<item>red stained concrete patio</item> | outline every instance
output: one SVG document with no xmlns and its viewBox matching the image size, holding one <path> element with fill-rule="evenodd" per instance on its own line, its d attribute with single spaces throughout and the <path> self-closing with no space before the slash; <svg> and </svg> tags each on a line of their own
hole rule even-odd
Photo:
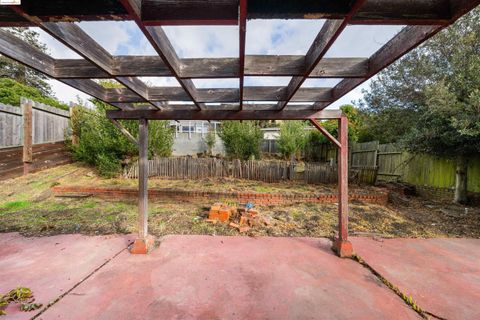
<svg viewBox="0 0 480 320">
<path fill-rule="evenodd" d="M 354 238 L 352 241 L 357 253 L 374 269 L 398 287 L 403 293 L 413 296 L 421 308 L 437 316 L 448 319 L 480 319 L 480 239 L 385 239 L 380 241 L 367 238 Z"/>
<path fill-rule="evenodd" d="M 37 319 L 416 319 L 421 318 L 368 270 L 353 260 L 337 258 L 330 250 L 331 242 L 326 239 L 296 238 L 267 238 L 192 236 L 169 236 L 149 255 L 131 255 L 125 249 L 130 240 L 128 236 L 89 237 L 77 235 L 65 235 L 41 238 L 25 238 L 15 234 L 0 234 L 0 291 L 4 292 L 19 285 L 31 287 L 38 301 L 46 305 L 66 292 L 72 290 L 40 315 Z M 479 258 L 479 240 L 386 240 L 382 242 L 361 238 L 354 238 L 355 249 L 374 267 L 391 281 L 413 296 L 422 307 L 433 313 L 447 310 L 440 315 L 455 319 L 478 319 L 480 306 L 469 303 L 478 297 L 480 266 L 473 261 Z M 27 319 L 37 314 L 20 312 L 17 305 L 7 308 L 8 316 L 4 319 Z M 428 300 L 423 298 L 424 291 L 416 288 L 416 283 L 424 284 L 428 280 Z M 435 309 L 435 300 L 438 296 L 442 305 L 444 309 Z M 449 271 L 449 276 L 443 275 L 438 271 Z M 447 304 L 443 298 L 452 300 Z"/>
</svg>

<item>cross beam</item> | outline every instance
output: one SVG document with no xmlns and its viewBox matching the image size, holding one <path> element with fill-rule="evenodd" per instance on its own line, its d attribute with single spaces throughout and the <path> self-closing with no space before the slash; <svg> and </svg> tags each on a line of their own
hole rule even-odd
<svg viewBox="0 0 480 320">
<path fill-rule="evenodd" d="M 290 110 L 286 109 L 281 111 L 273 110 L 252 110 L 244 109 L 240 111 L 236 110 L 203 110 L 199 111 L 185 110 L 165 109 L 161 111 L 149 110 L 134 110 L 130 111 L 118 110 L 108 110 L 106 114 L 108 119 L 116 119 L 133 120 L 138 119 L 161 120 L 294 120 L 317 119 L 338 119 L 341 115 L 341 110 L 311 110 L 313 109 Z"/>
</svg>

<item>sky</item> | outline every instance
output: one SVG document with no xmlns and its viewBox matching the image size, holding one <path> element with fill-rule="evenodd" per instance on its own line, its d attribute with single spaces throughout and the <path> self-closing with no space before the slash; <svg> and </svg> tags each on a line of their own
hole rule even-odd
<svg viewBox="0 0 480 320">
<path fill-rule="evenodd" d="M 324 22 L 323 20 L 249 20 L 247 24 L 246 43 L 246 54 L 287 55 L 305 55 Z M 180 58 L 195 58 L 208 57 L 212 58 L 229 57 L 239 57 L 239 37 L 238 26 L 165 26 L 164 30 Z M 98 22 L 81 22 L 77 24 L 112 55 L 156 55 L 156 53 L 134 22 L 130 21 L 115 22 L 111 21 L 102 21 Z M 324 57 L 369 57 L 384 44 L 400 31 L 403 26 L 360 26 L 356 25 L 347 27 Z M 77 54 L 38 28 L 34 28 L 40 35 L 40 41 L 46 44 L 51 56 L 55 58 L 80 58 Z M 77 96 L 86 101 L 90 96 L 52 79 L 50 83 L 56 97 L 63 102 L 77 101 Z M 283 86 L 288 84 L 290 77 L 245 77 L 245 86 Z M 239 83 L 238 79 L 194 79 L 194 84 L 200 88 L 221 88 L 238 87 Z M 362 98 L 361 90 L 369 88 L 369 81 L 367 81 L 336 102 L 332 104 L 330 108 L 337 108 L 343 104 Z M 174 77 L 140 77 L 147 85 L 164 86 L 180 86 Z M 307 79 L 302 87 L 320 86 L 325 87 L 333 87 L 343 79 Z"/>
</svg>

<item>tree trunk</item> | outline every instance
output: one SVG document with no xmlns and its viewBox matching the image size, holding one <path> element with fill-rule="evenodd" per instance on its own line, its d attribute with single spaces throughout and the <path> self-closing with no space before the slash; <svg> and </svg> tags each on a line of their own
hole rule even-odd
<svg viewBox="0 0 480 320">
<path fill-rule="evenodd" d="M 455 191 L 454 202 L 463 204 L 467 204 L 467 175 L 468 161 L 466 157 L 462 155 L 457 158 L 456 167 Z"/>
</svg>

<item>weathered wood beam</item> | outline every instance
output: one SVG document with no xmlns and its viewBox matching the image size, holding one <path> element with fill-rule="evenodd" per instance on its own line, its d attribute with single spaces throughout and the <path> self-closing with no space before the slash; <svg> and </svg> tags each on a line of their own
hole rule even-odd
<svg viewBox="0 0 480 320">
<path fill-rule="evenodd" d="M 212 89 L 197 89 L 195 98 L 197 102 L 204 103 L 229 102 L 239 102 L 239 89 L 233 88 L 214 88 Z M 282 101 L 286 99 L 286 94 L 285 87 L 277 86 L 269 87 L 258 86 L 260 87 L 244 87 L 244 100 L 249 101 Z M 181 87 L 152 87 L 148 89 L 148 100 L 153 103 L 156 101 L 189 101 L 189 97 Z M 293 102 L 332 102 L 332 88 L 300 88 L 291 100 Z M 106 100 L 110 103 L 134 103 L 143 102 L 136 93 L 126 88 L 109 88 L 104 90 L 106 91 Z"/>
<path fill-rule="evenodd" d="M 107 90 L 103 87 L 97 83 L 91 80 L 87 79 L 64 79 L 60 78 L 56 80 L 58 80 L 76 89 L 94 97 L 100 100 L 108 103 L 107 98 Z"/>
<path fill-rule="evenodd" d="M 365 5 L 351 21 L 351 23 L 368 24 L 392 24 L 413 25 L 442 24 L 458 18 L 457 13 L 471 10 L 478 2 L 471 0 L 368 0 Z M 209 1 L 187 0 L 174 1 L 168 0 L 130 0 L 131 4 L 143 25 L 200 25 L 204 24 L 219 25 L 238 25 L 238 0 L 223 0 Z M 49 0 L 38 0 L 34 1 L 23 1 L 22 8 L 32 16 L 38 16 L 43 22 L 64 22 L 98 20 L 125 20 L 132 19 L 131 15 L 116 1 L 83 1 L 77 0 L 56 2 L 54 6 Z M 250 0 L 247 19 L 343 19 L 351 9 L 351 0 L 327 0 L 309 1 L 287 0 Z M 0 26 L 34 26 L 35 24 L 14 14 L 11 9 L 5 6 L 0 6 Z"/>
<path fill-rule="evenodd" d="M 292 98 L 300 87 L 329 49 L 352 18 L 358 11 L 366 0 L 356 0 L 347 16 L 342 20 L 327 20 L 322 27 L 308 51 L 305 58 L 305 75 L 292 77 L 287 87 L 287 100 L 278 102 L 278 107 L 280 110 L 284 108 Z"/>
<path fill-rule="evenodd" d="M 293 56 L 253 55 L 245 55 L 244 76 L 296 76 L 305 74 L 305 56 L 297 55 Z M 240 76 L 239 67 L 239 58 L 191 58 L 189 59 L 180 59 L 179 77 L 187 79 L 202 78 L 232 78 Z M 170 77 L 174 76 L 159 56 L 113 56 L 114 62 L 112 75 L 125 77 L 142 76 Z M 341 78 L 364 77 L 368 70 L 368 58 L 324 58 L 319 62 L 310 75 L 313 78 Z M 79 59 L 54 59 L 56 77 L 69 78 L 107 78 L 111 76 L 87 60 Z"/>
<path fill-rule="evenodd" d="M 198 109 L 202 110 L 202 105 L 195 101 L 196 88 L 190 79 L 181 79 L 179 76 L 180 64 L 179 59 L 172 45 L 167 36 L 161 27 L 147 27 L 142 21 L 143 7 L 143 2 L 139 0 L 119 0 L 125 9 L 135 21 L 137 25 L 150 43 L 167 66 L 172 74 L 177 78 L 177 80 L 190 97 L 190 99 L 194 102 Z"/>
<path fill-rule="evenodd" d="M 310 119 L 311 124 L 319 130 L 325 137 L 339 148 L 341 148 L 341 145 L 339 141 L 332 135 L 315 119 Z"/>
<path fill-rule="evenodd" d="M 113 57 L 101 46 L 86 33 L 77 25 L 70 22 L 43 22 L 38 17 L 29 15 L 19 5 L 13 9 L 24 18 L 34 23 L 43 30 L 62 43 L 110 75 L 112 75 L 112 67 L 114 62 Z M 139 81 L 129 78 L 120 77 L 115 79 L 140 96 L 141 100 L 148 102 L 146 95 L 146 85 Z M 151 104 L 156 108 L 158 106 Z M 145 91 L 145 95 L 141 94 Z"/>
<path fill-rule="evenodd" d="M 418 1 L 398 0 L 394 1 L 388 0 L 368 0 L 355 16 L 352 20 L 352 24 L 400 24 L 411 25 L 418 24 L 422 25 L 447 23 L 451 18 L 451 14 L 449 0 L 436 0 Z"/>
<path fill-rule="evenodd" d="M 116 110 L 107 110 L 107 118 L 112 119 L 122 119 L 129 120 L 138 119 L 163 120 L 292 120 L 321 119 L 336 119 L 340 118 L 342 114 L 340 110 L 321 110 L 321 111 L 309 109 L 295 110 L 249 110 L 245 109 L 240 111 L 230 110 L 202 110 L 198 111 L 186 110 L 171 110 L 165 109 L 161 111 L 147 110 L 134 110 L 130 111 Z"/>
<path fill-rule="evenodd" d="M 194 102 L 200 110 L 202 107 L 195 99 L 196 93 L 196 89 L 194 83 L 189 79 L 181 79 L 178 74 L 179 71 L 180 61 L 174 49 L 167 36 L 161 27 L 147 27 L 146 30 L 150 35 L 153 42 L 152 44 L 156 49 L 158 53 L 165 63 L 170 66 L 171 71 L 177 79 L 177 80 L 193 102 Z"/>
<path fill-rule="evenodd" d="M 143 0 L 141 7 L 141 19 L 143 24 L 152 26 L 167 25 L 238 25 L 238 0 L 192 1 L 150 0 Z"/>
<path fill-rule="evenodd" d="M 117 127 L 124 136 L 131 142 L 137 146 L 139 146 L 139 142 L 118 120 L 114 119 L 110 119 L 110 120 L 115 127 Z"/>
<path fill-rule="evenodd" d="M 54 59 L 22 40 L 18 38 L 6 30 L 0 30 L 0 52 L 1 54 L 32 68 L 49 76 L 54 76 Z"/>
</svg>

